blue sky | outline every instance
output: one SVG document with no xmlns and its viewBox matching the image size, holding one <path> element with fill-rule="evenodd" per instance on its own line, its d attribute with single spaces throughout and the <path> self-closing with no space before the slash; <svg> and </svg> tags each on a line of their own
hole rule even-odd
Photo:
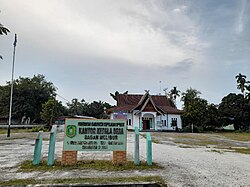
<svg viewBox="0 0 250 187">
<path fill-rule="evenodd" d="M 105 101 L 116 104 L 108 94 L 117 90 L 122 92 L 127 90 L 131 93 L 143 93 L 146 88 L 152 94 L 159 94 L 160 86 L 169 90 L 174 86 L 183 91 L 190 87 L 194 88 L 202 92 L 201 97 L 206 99 L 211 103 L 218 104 L 224 96 L 231 92 L 237 92 L 235 76 L 239 73 L 245 74 L 250 80 L 250 1 L 244 0 L 128 0 L 44 0 L 0 0 L 0 21 L 12 31 L 8 36 L 0 36 L 0 52 L 4 59 L 0 63 L 0 84 L 2 85 L 11 78 L 12 55 L 14 34 L 17 33 L 18 37 L 15 70 L 15 78 L 22 76 L 32 76 L 36 74 L 42 74 L 58 88 L 57 93 L 69 100 L 73 98 L 84 99 L 89 102 L 96 100 Z"/>
</svg>

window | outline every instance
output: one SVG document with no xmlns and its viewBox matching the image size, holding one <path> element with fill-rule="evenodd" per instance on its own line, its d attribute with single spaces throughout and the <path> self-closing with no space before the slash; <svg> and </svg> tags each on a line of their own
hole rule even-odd
<svg viewBox="0 0 250 187">
<path fill-rule="evenodd" d="M 131 119 L 128 120 L 128 125 L 131 126 L 132 124 Z"/>
<path fill-rule="evenodd" d="M 162 120 L 161 122 L 163 126 L 166 126 L 166 120 Z"/>
<path fill-rule="evenodd" d="M 177 118 L 172 118 L 171 125 L 171 126 L 176 127 L 177 125 Z"/>
</svg>

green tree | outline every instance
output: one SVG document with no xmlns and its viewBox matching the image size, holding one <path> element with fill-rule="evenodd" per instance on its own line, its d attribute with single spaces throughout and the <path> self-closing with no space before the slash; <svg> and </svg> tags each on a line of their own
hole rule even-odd
<svg viewBox="0 0 250 187">
<path fill-rule="evenodd" d="M 182 91 L 178 90 L 176 86 L 172 88 L 169 93 L 169 97 L 171 102 L 171 105 L 174 107 L 176 107 L 176 101 L 177 97 L 179 97 L 181 92 Z"/>
<path fill-rule="evenodd" d="M 197 90 L 192 88 L 188 88 L 185 93 L 184 91 L 182 94 L 182 98 L 181 99 L 184 103 L 184 107 L 183 107 L 185 112 L 182 116 L 183 123 L 183 127 L 190 128 L 191 128 L 191 125 L 194 125 L 194 128 L 199 130 L 200 131 L 206 130 L 210 130 L 215 128 L 217 124 L 211 123 L 214 122 L 210 119 L 216 114 L 216 109 L 213 105 L 209 105 L 207 101 L 207 100 L 200 98 L 199 94 L 201 94 L 202 93 Z M 212 114 L 215 113 L 214 115 Z"/>
<path fill-rule="evenodd" d="M 41 118 L 42 120 L 48 124 L 52 125 L 55 121 L 57 117 L 65 114 L 65 108 L 62 104 L 62 103 L 53 98 L 50 98 L 46 103 L 42 104 L 42 111 L 40 112 Z"/>
<path fill-rule="evenodd" d="M 200 96 L 201 92 L 195 89 L 191 88 L 190 88 L 186 90 L 187 91 L 182 93 L 181 101 L 185 102 L 184 103 L 184 109 L 187 108 L 190 103 L 192 103 L 193 100 L 197 98 L 200 98 L 199 94 Z"/>
<path fill-rule="evenodd" d="M 224 125 L 234 124 L 234 128 L 237 130 L 244 130 L 246 124 L 245 124 L 247 119 L 246 118 L 249 114 L 249 112 L 245 110 L 246 107 L 244 99 L 244 96 L 241 94 L 230 93 L 222 99 L 221 103 L 219 105 L 219 111 L 221 115 L 224 119 Z"/>
<path fill-rule="evenodd" d="M 196 98 L 192 100 L 193 101 L 189 103 L 185 109 L 185 112 L 182 117 L 183 119 L 183 126 L 190 127 L 191 127 L 192 124 L 198 131 L 202 131 L 205 130 L 204 121 L 206 117 L 207 106 L 208 104 L 206 100 L 204 99 L 198 98 Z"/>
<path fill-rule="evenodd" d="M 104 107 L 102 102 L 101 101 L 97 102 L 98 101 L 94 101 L 88 105 L 88 115 L 96 118 L 102 118 L 102 117 L 104 113 Z"/>
<path fill-rule="evenodd" d="M 238 117 L 236 121 L 235 122 L 236 125 L 235 126 L 241 130 L 246 130 L 250 129 L 250 81 L 248 81 L 246 80 L 247 76 L 240 73 L 235 77 L 237 80 L 237 88 L 240 89 L 243 95 L 242 102 L 243 102 L 241 107 L 242 107 L 241 109 L 237 109 L 237 111 L 241 110 L 240 114 L 237 114 L 237 116 L 240 116 L 240 118 Z"/>
<path fill-rule="evenodd" d="M 246 93 L 245 97 L 246 97 L 247 102 L 250 103 L 250 83 L 248 80 L 248 85 L 245 86 L 247 87 L 245 87 L 247 92 Z"/>
<path fill-rule="evenodd" d="M 6 35 L 10 32 L 8 28 L 7 28 L 2 24 L 0 22 L 0 35 L 4 35 L 5 34 Z M 3 59 L 1 55 L 0 54 L 0 59 Z"/>
<path fill-rule="evenodd" d="M 107 114 L 105 112 L 106 109 L 111 108 L 111 105 L 105 102 L 99 101 L 94 101 L 88 105 L 88 111 L 87 115 L 90 116 L 97 118 L 108 118 Z"/>
<path fill-rule="evenodd" d="M 85 102 L 85 101 L 83 98 L 80 103 L 78 100 L 79 99 L 74 98 L 71 103 L 67 103 L 68 107 L 68 111 L 69 115 L 77 115 L 88 116 L 98 118 L 108 118 L 108 115 L 107 115 L 105 110 L 112 107 L 109 103 L 104 102 L 100 101 L 94 101 L 90 103 Z"/>
<path fill-rule="evenodd" d="M 6 35 L 10 32 L 9 29 L 8 29 L 5 27 L 0 23 L 0 35 L 6 34 L 4 35 Z"/>
<path fill-rule="evenodd" d="M 219 114 L 218 107 L 219 106 L 212 104 L 208 104 L 206 108 L 206 113 L 204 115 L 204 119 L 203 126 L 204 130 L 212 131 L 219 127 L 221 127 L 221 122 L 220 124 L 221 118 Z"/>
<path fill-rule="evenodd" d="M 0 115 L 2 116 L 6 116 L 7 118 L 9 111 L 9 101 L 10 87 L 8 86 L 0 86 Z"/>
<path fill-rule="evenodd" d="M 22 116 L 29 116 L 33 122 L 40 122 L 40 113 L 42 110 L 42 105 L 50 99 L 55 97 L 56 93 L 56 89 L 52 82 L 46 81 L 45 76 L 38 74 L 40 75 L 35 75 L 31 78 L 25 77 L 20 77 L 13 82 L 14 86 L 13 95 L 13 103 L 12 112 L 15 117 L 21 120 Z M 10 92 L 10 82 L 7 82 L 7 85 L 1 87 L 2 96 L 0 102 L 0 115 L 7 116 L 9 111 L 8 106 L 9 108 Z"/>
<path fill-rule="evenodd" d="M 78 115 L 83 115 L 84 111 L 85 100 L 83 98 L 80 103 L 77 98 L 73 98 L 75 99 L 72 99 L 71 103 L 67 103 L 68 109 L 68 111 L 69 115 L 73 115 L 71 116 Z"/>
<path fill-rule="evenodd" d="M 244 75 L 240 73 L 235 77 L 237 80 L 237 85 L 238 83 L 237 88 L 238 90 L 239 88 L 244 96 L 244 93 L 247 81 L 246 80 L 246 75 Z"/>
</svg>

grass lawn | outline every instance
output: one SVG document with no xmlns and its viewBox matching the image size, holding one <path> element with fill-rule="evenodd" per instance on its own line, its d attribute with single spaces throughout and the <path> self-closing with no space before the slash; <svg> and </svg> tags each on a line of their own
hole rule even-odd
<svg viewBox="0 0 250 187">
<path fill-rule="evenodd" d="M 61 166 L 61 162 L 56 160 L 54 166 L 47 166 L 47 161 L 44 160 L 37 166 L 32 165 L 32 161 L 31 160 L 27 160 L 23 162 L 22 162 L 19 169 L 20 172 L 41 171 L 63 170 L 76 169 L 92 169 L 100 171 L 114 171 L 135 170 L 146 170 L 159 169 L 163 169 L 163 167 L 155 163 L 154 162 L 152 166 L 147 166 L 146 162 L 142 162 L 139 166 L 134 165 L 134 161 L 127 161 L 127 163 L 123 165 L 115 165 L 109 160 L 90 160 L 78 161 L 76 165 L 74 166 Z"/>
<path fill-rule="evenodd" d="M 147 166 L 146 162 L 142 162 L 140 166 L 135 166 L 133 161 L 129 161 L 124 165 L 113 165 L 112 161 L 104 160 L 90 160 L 78 161 L 75 166 L 61 166 L 61 161 L 55 161 L 54 166 L 47 166 L 47 161 L 43 160 L 39 166 L 33 166 L 31 160 L 27 160 L 22 162 L 17 172 L 31 172 L 36 171 L 47 172 L 59 170 L 63 170 L 67 171 L 72 170 L 79 169 L 79 172 L 84 172 L 81 170 L 90 170 L 107 171 L 105 172 L 113 171 L 118 172 L 127 170 L 131 171 L 146 170 L 150 173 L 150 170 L 159 170 L 164 168 L 158 165 L 154 162 L 152 166 Z M 130 183 L 134 184 L 139 183 L 154 183 L 160 186 L 167 186 L 165 181 L 159 176 L 137 176 L 136 173 L 134 177 L 111 177 L 77 178 L 73 178 L 43 179 L 39 180 L 28 178 L 30 179 L 18 179 L 6 181 L 0 181 L 0 186 L 14 186 L 18 185 L 19 186 L 26 185 L 31 184 L 29 185 L 42 184 L 111 184 L 124 183 L 122 184 Z"/>
<path fill-rule="evenodd" d="M 177 144 L 179 144 L 179 147 L 184 148 L 194 148 L 198 146 L 213 147 L 217 149 L 212 151 L 213 152 L 218 152 L 222 153 L 227 151 L 245 154 L 250 154 L 250 149 L 249 144 L 244 144 L 250 141 L 250 133 L 240 133 L 232 132 L 230 133 L 226 132 L 223 132 L 219 133 L 151 133 L 153 141 L 155 141 L 161 143 L 165 141 L 171 141 Z"/>
<path fill-rule="evenodd" d="M 24 133 L 37 132 L 41 131 L 46 132 L 50 131 L 46 128 L 39 126 L 38 127 L 28 128 L 12 128 L 10 129 L 10 133 Z M 0 134 L 6 134 L 7 136 L 7 128 L 1 128 L 0 130 Z"/>
<path fill-rule="evenodd" d="M 224 137 L 232 140 L 243 141 L 250 141 L 250 133 L 237 133 L 231 132 L 233 133 L 214 133 L 220 135 L 220 136 L 224 136 Z"/>
<path fill-rule="evenodd" d="M 22 129 L 14 128 L 12 129 L 11 127 L 10 132 L 13 133 L 22 133 L 33 132 L 32 129 Z M 0 129 L 0 134 L 6 134 L 7 136 L 7 127 L 6 129 L 4 128 L 5 129 Z"/>
</svg>

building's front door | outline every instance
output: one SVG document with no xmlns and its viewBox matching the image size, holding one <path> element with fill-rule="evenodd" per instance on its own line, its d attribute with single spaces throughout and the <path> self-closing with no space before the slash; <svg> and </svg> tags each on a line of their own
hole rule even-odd
<svg viewBox="0 0 250 187">
<path fill-rule="evenodd" d="M 150 120 L 143 120 L 143 130 L 150 130 Z"/>
</svg>

